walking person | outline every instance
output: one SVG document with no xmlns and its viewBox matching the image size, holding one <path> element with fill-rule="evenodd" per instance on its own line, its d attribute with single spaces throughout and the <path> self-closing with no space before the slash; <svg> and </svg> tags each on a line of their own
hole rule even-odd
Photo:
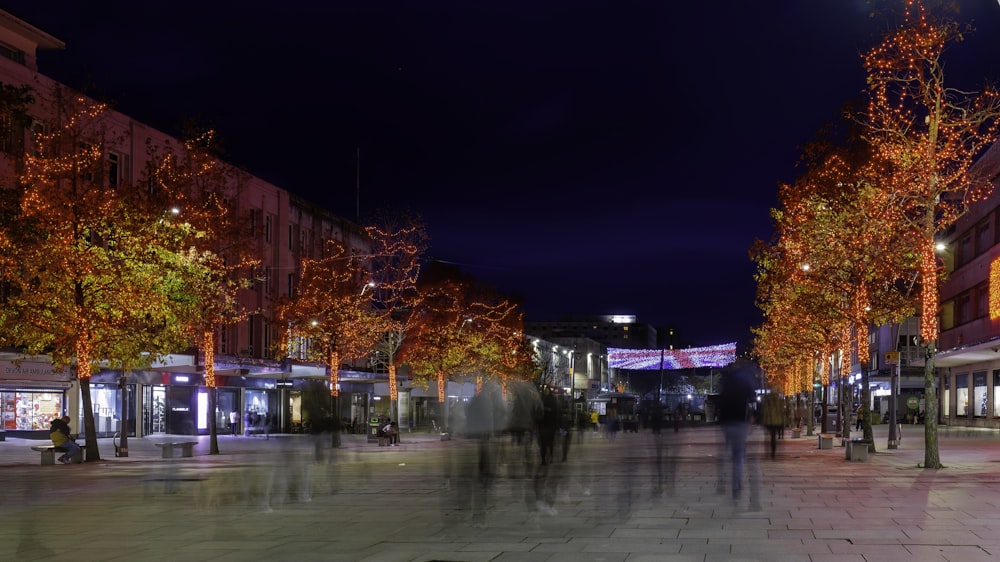
<svg viewBox="0 0 1000 562">
<path fill-rule="evenodd" d="M 750 511 L 760 510 L 759 489 L 760 485 L 758 468 L 755 460 L 749 470 L 745 472 L 747 440 L 751 429 L 752 409 L 751 403 L 756 399 L 750 364 L 732 370 L 723 372 L 720 384 L 721 388 L 718 397 L 718 417 L 724 440 L 724 448 L 718 462 L 718 491 L 725 494 L 725 461 L 729 462 L 732 469 L 730 483 L 732 498 L 735 505 L 741 501 L 744 480 L 748 471 L 750 487 Z"/>
<path fill-rule="evenodd" d="M 614 404 L 609 404 L 606 410 L 606 417 L 605 421 L 608 440 L 611 442 L 615 441 L 619 425 L 618 413 L 617 408 Z"/>
<path fill-rule="evenodd" d="M 773 390 L 766 395 L 764 400 L 762 416 L 763 425 L 766 427 L 769 433 L 770 455 L 772 459 L 776 459 L 776 453 L 777 439 L 784 422 L 783 409 L 783 401 L 780 395 Z"/>
<path fill-rule="evenodd" d="M 553 460 L 555 437 L 560 428 L 561 414 L 558 400 L 547 384 L 542 390 L 540 418 L 537 425 L 538 436 L 541 464 L 544 465 Z"/>
<path fill-rule="evenodd" d="M 229 417 L 230 425 L 230 431 L 232 436 L 238 436 L 239 430 L 238 431 L 240 417 L 238 411 L 234 409 L 230 413 Z"/>
</svg>

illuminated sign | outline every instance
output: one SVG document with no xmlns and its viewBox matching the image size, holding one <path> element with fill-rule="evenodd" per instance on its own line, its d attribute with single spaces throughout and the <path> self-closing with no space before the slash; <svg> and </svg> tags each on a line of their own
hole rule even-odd
<svg viewBox="0 0 1000 562">
<path fill-rule="evenodd" d="M 635 370 L 684 369 L 704 367 L 711 367 L 720 368 L 734 362 L 736 357 L 736 342 L 706 347 L 672 350 L 608 348 L 608 367 Z"/>
</svg>

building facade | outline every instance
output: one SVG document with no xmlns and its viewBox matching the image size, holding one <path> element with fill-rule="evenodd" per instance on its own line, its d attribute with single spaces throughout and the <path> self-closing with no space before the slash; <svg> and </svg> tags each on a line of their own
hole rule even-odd
<svg viewBox="0 0 1000 562">
<path fill-rule="evenodd" d="M 245 321 L 220 329 L 217 335 L 218 409 L 208 413 L 202 366 L 193 350 L 164 358 L 149 369 L 125 373 L 104 368 L 90 379 L 98 436 L 112 436 L 123 423 L 131 435 L 207 432 L 209 416 L 215 415 L 219 431 L 231 431 L 231 417 L 239 417 L 238 430 L 265 418 L 273 427 L 287 431 L 301 423 L 297 406 L 306 383 L 326 380 L 326 372 L 320 366 L 279 360 L 274 351 L 281 327 L 274 324 L 273 309 L 280 298 L 294 295 L 301 259 L 321 257 L 326 240 L 339 239 L 352 253 L 368 253 L 369 242 L 362 227 L 250 174 L 239 174 L 226 195 L 229 211 L 243 222 L 260 264 L 253 286 L 241 292 L 239 299 L 246 310 L 254 311 Z M 55 372 L 45 356 L 25 358 L 14 349 L 0 354 L 0 397 L 4 418 L 3 429 L 15 435 L 46 435 L 50 418 L 65 413 L 75 420 L 74 429 L 83 428 L 78 380 L 67 370 Z M 6 12 L 0 13 L 0 84 L 30 87 L 39 99 L 65 87 L 41 73 L 36 61 L 38 49 L 63 50 L 63 42 Z M 111 109 L 102 116 L 108 128 L 119 132 L 103 150 L 109 185 L 139 182 L 148 157 L 148 147 L 176 145 L 179 140 Z M 8 119 L 0 124 L 0 155 L 15 155 L 31 149 L 34 131 L 44 130 L 51 108 L 36 100 L 25 124 Z M 369 404 L 372 387 L 378 377 L 354 370 L 355 365 L 345 365 L 339 411 L 349 418 L 360 404 Z M 16 165 L 16 159 L 3 157 L 3 166 Z"/>
</svg>

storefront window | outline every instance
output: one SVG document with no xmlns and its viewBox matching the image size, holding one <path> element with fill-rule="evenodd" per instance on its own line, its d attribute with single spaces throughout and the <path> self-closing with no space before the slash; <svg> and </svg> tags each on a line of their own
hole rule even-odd
<svg viewBox="0 0 1000 562">
<path fill-rule="evenodd" d="M 947 418 L 950 414 L 950 376 L 946 376 L 943 378 L 942 407 L 942 417 Z"/>
<path fill-rule="evenodd" d="M 973 401 L 974 415 L 978 417 L 987 415 L 986 371 L 973 372 Z"/>
<path fill-rule="evenodd" d="M 268 399 L 267 392 L 263 390 L 251 390 L 249 389 L 245 391 L 246 406 L 245 410 L 250 413 L 255 415 L 262 416 L 266 415 L 268 411 Z"/>
<path fill-rule="evenodd" d="M 117 385 L 109 384 L 91 384 L 91 396 L 96 434 L 100 437 L 109 437 L 119 430 L 121 403 L 121 396 Z M 79 427 L 84 428 L 82 417 L 84 411 L 81 397 L 79 411 L 82 418 L 77 421 Z"/>
<path fill-rule="evenodd" d="M 941 393 L 941 418 L 947 418 L 951 413 L 951 377 L 946 376 L 942 382 L 944 389 Z"/>
<path fill-rule="evenodd" d="M 993 405 L 992 416 L 1000 416 L 1000 370 L 993 370 L 993 377 L 994 388 L 993 395 Z"/>
<path fill-rule="evenodd" d="M 956 376 L 956 416 L 967 416 L 969 412 L 968 378 L 968 374 L 960 374 Z"/>
<path fill-rule="evenodd" d="M 24 391 L 16 390 L 14 391 L 3 391 L 0 395 L 3 407 L 3 429 L 8 430 L 48 430 L 52 419 L 63 415 L 63 391 Z"/>
</svg>

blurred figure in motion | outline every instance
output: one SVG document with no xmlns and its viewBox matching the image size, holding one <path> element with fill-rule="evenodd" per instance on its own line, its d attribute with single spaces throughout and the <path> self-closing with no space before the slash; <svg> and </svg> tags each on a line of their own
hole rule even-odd
<svg viewBox="0 0 1000 562">
<path fill-rule="evenodd" d="M 608 404 L 605 416 L 605 420 L 607 436 L 609 441 L 614 442 L 619 428 L 618 414 L 616 405 L 613 402 Z"/>
<path fill-rule="evenodd" d="M 763 410 L 761 414 L 762 424 L 768 431 L 769 441 L 769 449 L 771 459 L 776 459 L 776 453 L 777 441 L 784 423 L 784 406 L 782 396 L 774 389 L 772 389 L 765 397 L 763 404 Z"/>
<path fill-rule="evenodd" d="M 452 478 L 455 482 L 457 508 L 470 514 L 472 526 L 483 529 L 486 525 L 486 510 L 496 470 L 492 444 L 495 431 L 496 410 L 501 407 L 498 389 L 495 384 L 485 384 L 481 392 L 472 398 L 466 406 L 462 429 L 455 427 L 456 431 L 463 439 L 458 439 L 452 452 Z"/>
<path fill-rule="evenodd" d="M 725 462 L 731 464 L 731 491 L 734 504 L 738 505 L 742 497 L 742 490 L 745 477 L 746 451 L 753 413 L 752 404 L 755 400 L 754 379 L 750 364 L 734 365 L 731 370 L 723 371 L 720 383 L 721 388 L 717 401 L 718 418 L 724 439 L 724 446 L 718 457 L 717 491 L 725 494 Z M 749 469 L 750 495 L 750 510 L 755 511 L 760 510 L 759 497 L 759 472 L 755 460 L 750 460 L 753 464 Z"/>
<path fill-rule="evenodd" d="M 562 416 L 559 402 L 548 385 L 542 387 L 541 404 L 541 414 L 537 426 L 541 464 L 544 465 L 553 460 L 555 437 L 559 429 Z"/>
</svg>

